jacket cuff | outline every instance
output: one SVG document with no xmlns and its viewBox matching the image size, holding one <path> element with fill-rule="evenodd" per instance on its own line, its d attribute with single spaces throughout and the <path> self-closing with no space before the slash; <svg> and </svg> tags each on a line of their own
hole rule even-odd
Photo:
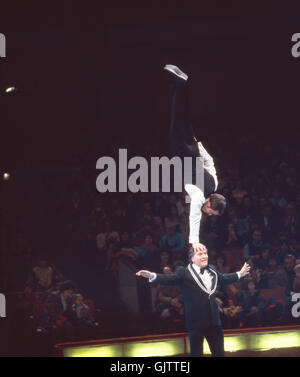
<svg viewBox="0 0 300 377">
<path fill-rule="evenodd" d="M 150 284 L 152 282 L 157 278 L 157 274 L 155 273 L 154 272 L 154 277 L 150 278 L 149 279 Z"/>
</svg>

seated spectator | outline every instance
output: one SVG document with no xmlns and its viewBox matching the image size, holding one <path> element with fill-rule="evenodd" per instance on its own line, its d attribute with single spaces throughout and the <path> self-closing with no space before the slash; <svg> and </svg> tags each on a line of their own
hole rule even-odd
<svg viewBox="0 0 300 377">
<path fill-rule="evenodd" d="M 159 249 L 153 242 L 152 235 L 150 234 L 146 234 L 144 238 L 144 241 L 140 248 L 144 250 L 141 264 L 142 263 L 143 267 L 152 271 L 152 270 L 156 270 L 159 265 Z"/>
<path fill-rule="evenodd" d="M 182 260 L 179 259 L 175 261 L 172 266 L 172 269 L 175 273 L 177 269 L 179 267 L 186 267 L 186 262 L 185 262 Z"/>
<path fill-rule="evenodd" d="M 269 199 L 269 200 L 272 204 L 277 210 L 281 210 L 286 207 L 287 203 L 286 199 L 285 199 L 277 188 L 275 190 L 274 188 L 272 195 Z"/>
<path fill-rule="evenodd" d="M 165 230 L 162 219 L 160 216 L 154 216 L 153 221 L 154 219 L 154 223 L 152 229 L 152 235 L 153 241 L 155 244 L 159 244 L 161 237 L 165 234 Z"/>
<path fill-rule="evenodd" d="M 145 210 L 142 215 L 142 217 L 138 219 L 138 221 L 137 228 L 139 232 L 147 232 L 152 231 L 154 224 L 153 216 L 151 214 L 148 210 Z"/>
<path fill-rule="evenodd" d="M 268 204 L 268 202 L 266 198 L 266 197 L 263 196 L 259 198 L 258 205 L 258 213 L 262 213 L 264 209 Z"/>
<path fill-rule="evenodd" d="M 216 297 L 221 301 L 218 302 L 222 302 L 222 307 L 225 306 L 227 306 L 228 302 L 228 294 L 224 288 L 224 286 L 218 286 L 216 289 L 215 293 Z"/>
<path fill-rule="evenodd" d="M 104 225 L 104 229 L 99 229 L 99 232 L 96 237 L 96 242 L 98 250 L 100 253 L 105 254 L 108 247 L 109 242 L 113 239 L 119 241 L 119 233 L 115 230 L 112 229 L 111 222 L 109 221 L 105 221 Z"/>
<path fill-rule="evenodd" d="M 251 271 L 251 277 L 253 281 L 254 282 L 257 289 L 260 289 L 264 287 L 264 285 L 263 287 L 264 282 L 262 278 L 263 272 L 264 271 L 258 268 L 258 267 L 254 265 Z"/>
<path fill-rule="evenodd" d="M 284 260 L 283 268 L 282 270 L 283 280 L 283 284 L 286 288 L 286 295 L 288 296 L 291 294 L 289 293 L 293 291 L 293 286 L 295 275 L 294 266 L 295 268 L 295 259 L 293 255 L 287 255 Z"/>
<path fill-rule="evenodd" d="M 267 267 L 265 269 L 263 275 L 264 283 L 266 288 L 276 288 L 282 285 L 282 268 L 278 265 L 276 257 L 272 256 L 269 259 L 269 263 Z"/>
<path fill-rule="evenodd" d="M 290 238 L 290 245 L 291 253 L 296 259 L 300 259 L 300 247 L 296 237 L 292 235 Z"/>
<path fill-rule="evenodd" d="M 243 217 L 242 215 L 238 217 L 237 212 L 234 208 L 233 209 L 229 210 L 228 219 L 230 224 L 231 223 L 235 225 L 235 230 L 239 240 L 244 241 L 245 241 L 250 229 L 250 225 L 249 221 L 250 217 L 249 216 Z"/>
<path fill-rule="evenodd" d="M 294 236 L 299 238 L 299 228 L 300 224 L 299 220 L 299 216 L 296 211 L 296 209 L 294 203 L 288 203 L 288 205 L 286 206 L 284 215 L 282 219 L 281 228 L 283 230 L 287 232 L 290 236 Z"/>
<path fill-rule="evenodd" d="M 127 231 L 124 231 L 120 232 L 120 241 L 116 246 L 116 248 L 120 249 L 120 250 L 133 247 L 133 243 L 131 241 L 129 233 Z"/>
<path fill-rule="evenodd" d="M 292 255 L 293 251 L 289 245 L 287 241 L 285 241 L 281 243 L 280 248 L 276 251 L 275 256 L 279 265 L 282 265 L 284 262 L 286 256 L 288 255 Z"/>
<path fill-rule="evenodd" d="M 118 232 L 119 232 L 126 229 L 127 231 L 127 224 L 128 226 L 125 216 L 125 212 L 122 207 L 118 206 L 114 209 L 114 210 L 112 215 L 110 219 L 112 226 L 112 228 Z"/>
<path fill-rule="evenodd" d="M 34 306 L 36 302 L 36 297 L 31 286 L 27 285 L 25 288 L 23 293 L 18 295 L 16 301 L 16 306 L 18 318 L 19 319 L 23 320 L 28 319 L 33 315 Z"/>
<path fill-rule="evenodd" d="M 95 320 L 92 315 L 89 306 L 84 303 L 84 299 L 81 294 L 77 294 L 73 296 L 72 315 L 71 322 L 75 329 L 76 335 L 80 338 L 89 337 L 91 330 L 99 325 Z"/>
<path fill-rule="evenodd" d="M 116 255 L 116 253 L 121 251 L 119 248 L 120 242 L 118 238 L 110 238 L 107 247 L 107 252 L 105 265 L 105 269 L 107 270 L 111 269 L 114 260 Z"/>
<path fill-rule="evenodd" d="M 298 293 L 300 293 L 300 264 L 296 264 L 294 268 L 295 278 L 294 276 L 293 284 L 292 288 L 293 288 L 292 292 L 290 292 L 290 295 L 293 296 L 293 294 Z"/>
<path fill-rule="evenodd" d="M 247 195 L 245 197 L 244 195 L 240 208 L 240 217 L 242 218 L 253 217 L 255 213 L 255 209 L 252 202 L 251 196 Z"/>
<path fill-rule="evenodd" d="M 271 255 L 271 250 L 270 245 L 264 245 L 262 249 L 260 257 L 257 261 L 257 266 L 260 270 L 264 270 L 268 267 L 269 263 L 269 259 Z"/>
<path fill-rule="evenodd" d="M 163 218 L 168 215 L 170 208 L 170 203 L 168 199 L 168 194 L 163 192 L 159 192 L 161 193 L 156 193 L 155 206 L 155 213 L 159 215 L 159 216 Z"/>
<path fill-rule="evenodd" d="M 58 293 L 60 291 L 60 287 L 63 285 L 66 280 L 63 276 L 59 276 L 55 281 L 52 288 L 49 292 L 49 293 L 53 292 L 51 293 Z"/>
<path fill-rule="evenodd" d="M 149 214 L 151 218 L 152 218 L 154 214 L 152 209 L 152 205 L 150 201 L 146 200 L 147 201 L 144 201 L 143 205 L 143 209 L 144 213 L 145 213 Z"/>
<path fill-rule="evenodd" d="M 257 218 L 256 216 L 256 221 L 258 224 L 264 235 L 265 240 L 270 241 L 274 240 L 273 239 L 275 234 L 277 234 L 278 230 L 278 222 L 276 218 L 273 213 L 273 209 L 271 205 L 266 205 L 263 209 L 261 213 Z"/>
<path fill-rule="evenodd" d="M 137 213 L 135 203 L 135 199 L 134 194 L 130 193 L 127 193 L 125 198 L 124 211 L 125 216 L 126 220 L 128 223 L 127 230 L 130 232 L 132 232 L 134 227 L 135 222 L 136 224 Z"/>
<path fill-rule="evenodd" d="M 226 265 L 226 259 L 224 255 L 223 254 L 219 254 L 216 259 L 216 268 L 218 272 L 223 273 L 229 273 L 230 269 L 230 267 Z"/>
<path fill-rule="evenodd" d="M 177 215 L 180 217 L 185 212 L 186 204 L 185 206 L 183 195 L 179 194 L 179 195 L 177 198 L 176 195 L 174 200 L 173 198 L 173 202 L 170 198 L 171 203 L 175 203 L 177 211 Z M 175 197 L 171 195 L 171 197 L 172 197 L 174 198 Z"/>
<path fill-rule="evenodd" d="M 253 281 L 248 281 L 247 291 L 243 291 L 236 297 L 241 307 L 242 305 L 242 310 L 237 313 L 241 328 L 242 327 L 256 327 L 261 326 L 261 322 L 262 312 L 264 308 L 264 305 L 260 296 L 260 292 L 256 289 Z"/>
<path fill-rule="evenodd" d="M 231 248 L 237 247 L 240 246 L 240 242 L 236 229 L 235 225 L 233 223 L 229 223 L 228 226 L 225 244 L 226 247 Z"/>
<path fill-rule="evenodd" d="M 166 250 L 164 250 L 160 252 L 160 264 L 158 272 L 163 273 L 163 271 L 164 267 L 169 266 L 171 265 L 172 261 L 172 257 L 170 252 Z"/>
<path fill-rule="evenodd" d="M 183 317 L 184 313 L 183 296 L 179 287 L 177 286 L 159 286 L 157 293 L 156 308 L 156 312 L 160 318 L 167 319 L 175 319 L 179 317 Z M 169 265 L 163 268 L 163 274 L 168 274 L 172 273 L 172 269 Z"/>
<path fill-rule="evenodd" d="M 264 326 L 272 326 L 281 325 L 281 321 L 283 312 L 283 307 L 282 303 L 276 300 L 275 298 L 270 297 L 266 300 L 264 300 L 264 308 L 262 314 L 262 319 Z"/>
<path fill-rule="evenodd" d="M 44 291 L 49 289 L 52 285 L 53 274 L 53 270 L 52 268 L 46 260 L 40 260 L 37 265 L 33 269 L 34 277 L 37 283 L 37 285 L 36 290 L 40 291 Z"/>
<path fill-rule="evenodd" d="M 213 216 L 205 216 L 206 220 L 201 228 L 201 238 L 203 238 L 204 243 L 207 247 L 208 249 L 213 248 L 219 249 L 224 243 L 224 237 L 225 239 L 223 221 L 221 217 L 219 216 L 211 215 Z"/>
<path fill-rule="evenodd" d="M 298 213 L 300 213 L 300 193 L 299 191 L 296 195 L 295 207 Z"/>
<path fill-rule="evenodd" d="M 216 267 L 217 261 L 217 257 L 218 255 L 216 249 L 209 249 L 208 252 L 209 260 L 209 264 Z"/>
<path fill-rule="evenodd" d="M 37 331 L 42 332 L 46 330 L 50 330 L 54 338 L 54 342 L 59 342 L 68 340 L 72 340 L 73 336 L 73 327 L 70 321 L 71 317 L 72 303 L 72 295 L 75 290 L 74 284 L 70 281 L 66 281 L 65 283 L 61 285 L 59 293 L 50 293 L 46 299 L 44 308 Z"/>
<path fill-rule="evenodd" d="M 180 217 L 180 233 L 181 233 L 184 240 L 185 244 L 188 244 L 189 242 L 189 206 L 185 205 L 184 210 L 181 214 Z"/>
<path fill-rule="evenodd" d="M 244 188 L 243 188 L 241 180 L 238 180 L 235 185 L 235 187 L 232 191 L 232 196 L 236 201 L 237 204 L 240 204 L 242 201 L 244 196 L 247 195 L 247 190 Z"/>
<path fill-rule="evenodd" d="M 255 229 L 252 234 L 252 238 L 251 239 L 244 247 L 243 252 L 244 256 L 244 260 L 246 260 L 250 257 L 254 259 L 259 259 L 263 246 L 262 233 L 260 229 Z"/>
<path fill-rule="evenodd" d="M 164 218 L 164 224 L 165 228 L 174 227 L 176 233 L 180 231 L 179 226 L 180 228 L 180 223 L 178 214 L 177 213 L 177 209 L 175 205 L 171 205 L 169 215 Z"/>
<path fill-rule="evenodd" d="M 239 327 L 239 322 L 238 313 L 242 312 L 242 306 L 236 305 L 235 306 L 232 299 L 228 299 L 228 305 L 224 306 L 223 304 L 222 307 L 221 311 L 223 314 L 223 324 L 224 328 L 229 329 L 234 329 Z"/>
<path fill-rule="evenodd" d="M 175 231 L 174 227 L 171 227 L 166 229 L 166 234 L 161 238 L 160 245 L 160 250 L 166 250 L 171 252 L 172 258 L 173 261 L 177 259 L 182 259 L 184 250 L 184 242 L 183 238 L 181 234 Z"/>
</svg>

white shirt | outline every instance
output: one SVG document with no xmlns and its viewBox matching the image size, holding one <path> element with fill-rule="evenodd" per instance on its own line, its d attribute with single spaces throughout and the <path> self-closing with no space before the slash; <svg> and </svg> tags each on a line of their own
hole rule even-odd
<svg viewBox="0 0 300 377">
<path fill-rule="evenodd" d="M 206 269 L 205 269 L 203 273 L 200 272 L 201 268 L 197 265 L 193 263 L 192 266 L 197 273 L 200 277 L 204 284 L 206 288 L 209 292 L 211 291 L 213 275 Z"/>
<path fill-rule="evenodd" d="M 197 186 L 192 184 L 186 184 L 185 189 L 190 197 L 190 207 L 189 224 L 190 228 L 189 237 L 189 243 L 199 243 L 200 224 L 202 216 L 202 208 L 204 204 L 208 199 L 205 199 L 203 191 Z M 199 141 L 198 145 L 200 157 L 203 157 L 204 161 L 204 169 L 206 170 L 214 177 L 217 190 L 218 183 L 216 171 L 213 159 L 208 153 Z"/>
</svg>

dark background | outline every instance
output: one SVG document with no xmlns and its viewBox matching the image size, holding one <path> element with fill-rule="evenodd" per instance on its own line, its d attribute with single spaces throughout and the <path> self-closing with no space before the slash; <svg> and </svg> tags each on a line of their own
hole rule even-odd
<svg viewBox="0 0 300 377">
<path fill-rule="evenodd" d="M 291 36 L 299 30 L 299 3 L 295 2 L 225 2 L 203 2 L 183 4 L 166 1 L 159 5 L 146 2 L 110 5 L 99 3 L 66 1 L 61 3 L 49 2 L 13 2 L 1 6 L 1 32 L 7 36 L 7 59 L 1 59 L 0 69 L 1 89 L 1 169 L 55 165 L 84 162 L 94 165 L 98 157 L 112 153 L 112 147 L 126 147 L 139 154 L 165 155 L 168 151 L 169 99 L 163 68 L 166 63 L 177 64 L 190 75 L 191 114 L 197 134 L 204 142 L 227 143 L 233 151 L 241 142 L 241 137 L 248 145 L 256 141 L 268 144 L 295 143 L 298 123 L 298 92 L 299 60 L 291 56 Z M 11 95 L 3 94 L 3 90 L 10 82 L 18 87 L 19 91 Z M 258 152 L 253 144 L 253 159 Z"/>
</svg>

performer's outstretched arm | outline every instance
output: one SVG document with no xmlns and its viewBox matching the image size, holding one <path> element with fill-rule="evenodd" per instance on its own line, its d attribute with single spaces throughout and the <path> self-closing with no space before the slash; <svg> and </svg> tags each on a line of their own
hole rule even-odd
<svg viewBox="0 0 300 377">
<path fill-rule="evenodd" d="M 235 282 L 249 274 L 251 268 L 249 264 L 245 262 L 241 270 L 233 273 L 229 273 L 223 274 L 217 271 L 220 283 L 223 284 L 231 284 Z"/>
<path fill-rule="evenodd" d="M 136 273 L 137 276 L 141 276 L 149 279 L 149 282 L 155 282 L 162 285 L 180 285 L 181 280 L 181 276 L 180 271 L 182 268 L 179 267 L 176 272 L 177 273 L 165 274 L 156 274 L 156 273 L 145 270 L 141 270 Z"/>
</svg>

